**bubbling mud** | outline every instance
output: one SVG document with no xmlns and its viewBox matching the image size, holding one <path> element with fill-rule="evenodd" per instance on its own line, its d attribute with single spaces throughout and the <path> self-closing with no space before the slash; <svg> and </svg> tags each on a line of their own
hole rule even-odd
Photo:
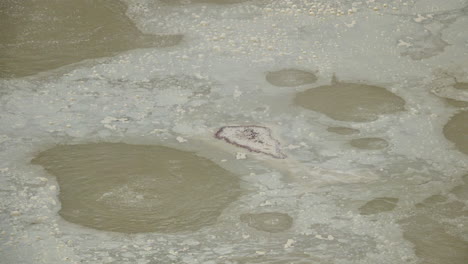
<svg viewBox="0 0 468 264">
<path fill-rule="evenodd" d="M 377 120 L 379 116 L 398 112 L 404 110 L 405 102 L 402 98 L 396 95 L 382 87 L 364 84 L 340 82 L 334 81 L 331 85 L 321 86 L 316 88 L 312 88 L 297 94 L 294 100 L 295 104 L 304 108 L 324 114 L 333 119 L 341 121 L 366 122 Z"/>
<path fill-rule="evenodd" d="M 278 71 L 268 72 L 265 77 L 267 81 L 271 84 L 275 86 L 282 87 L 292 87 L 315 83 L 317 79 L 316 75 L 310 72 L 305 71 L 296 69 L 284 69 Z"/>
<path fill-rule="evenodd" d="M 462 111 L 451 118 L 444 127 L 443 132 L 445 137 L 449 140 L 454 143 L 455 147 L 460 151 L 468 155 L 468 111 Z"/>
<path fill-rule="evenodd" d="M 57 177 L 60 188 L 59 198 L 62 206 L 59 214 L 67 221 L 95 229 L 125 233 L 194 231 L 206 226 L 214 224 L 224 208 L 225 208 L 240 195 L 239 178 L 207 159 L 191 153 L 161 146 L 134 145 L 115 143 L 99 143 L 97 144 L 67 145 L 58 146 L 40 153 L 31 163 L 43 166 L 47 172 Z"/>
<path fill-rule="evenodd" d="M 378 150 L 386 148 L 389 145 L 387 141 L 383 139 L 379 138 L 359 138 L 357 139 L 353 139 L 350 141 L 350 145 L 354 147 L 359 149 L 370 150 Z"/>
<path fill-rule="evenodd" d="M 5 78 L 26 76 L 53 69 L 87 59 L 101 57 L 112 56 L 119 52 L 137 48 L 164 47 L 178 44 L 182 40 L 182 35 L 150 35 L 141 33 L 125 14 L 126 6 L 119 1 L 109 0 L 88 1 L 84 0 L 72 0 L 56 1 L 50 0 L 36 1 L 26 0 L 22 1 L 12 0 L 5 0 L 0 11 L 0 23 L 2 27 L 2 36 L 0 40 L 0 47 L 2 54 L 0 61 L 0 77 Z"/>
<path fill-rule="evenodd" d="M 264 212 L 266 213 L 244 214 L 240 215 L 240 220 L 256 230 L 272 233 L 282 232 L 291 228 L 293 223 L 293 218 L 287 214 L 283 213 L 275 212 Z"/>
</svg>

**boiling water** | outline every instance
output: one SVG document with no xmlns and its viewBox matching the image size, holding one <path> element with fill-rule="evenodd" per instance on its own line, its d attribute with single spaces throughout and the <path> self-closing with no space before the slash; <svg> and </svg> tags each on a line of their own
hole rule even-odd
<svg viewBox="0 0 468 264">
<path fill-rule="evenodd" d="M 338 1 L 222 0 L 29 1 L 6 0 L 0 4 L 0 263 L 147 263 L 220 264 L 261 263 L 309 263 L 352 264 L 359 263 L 462 264 L 468 259 L 467 114 L 468 107 L 466 30 L 468 6 L 467 0 Z M 257 138 L 279 143 L 278 155 L 271 156 L 241 148 L 213 136 L 221 127 L 258 126 L 272 135 Z"/>
</svg>

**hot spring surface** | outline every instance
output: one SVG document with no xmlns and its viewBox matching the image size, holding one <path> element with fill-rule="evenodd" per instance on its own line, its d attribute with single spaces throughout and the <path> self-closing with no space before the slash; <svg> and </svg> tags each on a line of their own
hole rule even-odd
<svg viewBox="0 0 468 264">
<path fill-rule="evenodd" d="M 68 221 L 88 227 L 102 230 L 128 233 L 147 232 L 166 232 L 193 231 L 215 223 L 222 210 L 238 197 L 239 191 L 239 181 L 237 177 L 209 160 L 191 153 L 160 146 L 144 146 L 124 144 L 101 143 L 97 144 L 59 146 L 40 153 L 31 163 L 43 166 L 48 173 L 57 177 L 60 190 L 59 198 L 61 203 L 60 215 Z"/>
<path fill-rule="evenodd" d="M 1 0 L 0 5 L 0 264 L 167 264 L 398 264 L 465 264 L 468 257 L 468 52 L 467 48 L 468 0 L 367 0 L 172 0 Z"/>
</svg>

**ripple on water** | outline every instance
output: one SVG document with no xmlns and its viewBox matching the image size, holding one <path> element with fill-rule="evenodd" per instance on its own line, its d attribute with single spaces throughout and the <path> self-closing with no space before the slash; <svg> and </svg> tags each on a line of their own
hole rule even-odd
<svg viewBox="0 0 468 264">
<path fill-rule="evenodd" d="M 143 34 L 126 15 L 126 7 L 121 1 L 111 0 L 88 1 L 84 0 L 66 0 L 62 1 L 48 0 L 36 1 L 28 0 L 22 1 L 4 0 L 0 9 L 0 23 L 3 29 L 0 44 L 3 53 L 0 62 L 0 77 L 5 78 L 27 76 L 73 63 L 86 59 L 111 56 L 119 52 L 137 48 L 164 47 L 178 44 L 182 40 L 182 35 L 153 35 Z"/>
<path fill-rule="evenodd" d="M 334 81 L 331 85 L 321 86 L 316 88 L 312 88 L 296 94 L 294 101 L 295 104 L 310 110 L 322 113 L 333 119 L 341 121 L 364 122 L 374 121 L 381 115 L 394 113 L 404 110 L 405 100 L 382 87 L 363 84 L 339 82 Z"/>
<path fill-rule="evenodd" d="M 468 155 L 468 111 L 462 111 L 452 117 L 443 128 L 443 132 L 445 137 L 452 142 L 453 142 L 458 150 Z"/>
<path fill-rule="evenodd" d="M 265 213 L 243 214 L 239 217 L 241 221 L 247 224 L 251 227 L 261 231 L 272 233 L 282 232 L 291 228 L 293 223 L 293 218 L 287 214 L 283 213 L 275 212 L 263 212 Z"/>
<path fill-rule="evenodd" d="M 317 79 L 316 75 L 310 72 L 305 71 L 297 69 L 283 69 L 278 71 L 268 72 L 265 77 L 267 81 L 271 84 L 275 86 L 282 87 L 292 87 L 315 83 Z"/>
<path fill-rule="evenodd" d="M 237 177 L 209 160 L 198 156 L 192 153 L 161 146 L 152 146 L 106 143 L 97 144 L 67 145 L 58 146 L 40 153 L 31 163 L 43 166 L 47 172 L 57 177 L 60 188 L 59 198 L 62 206 L 59 214 L 67 221 L 95 229 L 127 233 L 195 231 L 205 226 L 214 224 L 224 208 L 239 196 L 239 181 Z"/>
</svg>

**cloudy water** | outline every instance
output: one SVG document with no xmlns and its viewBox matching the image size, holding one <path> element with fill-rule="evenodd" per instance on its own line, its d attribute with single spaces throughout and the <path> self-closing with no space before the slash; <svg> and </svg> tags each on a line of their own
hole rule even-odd
<svg viewBox="0 0 468 264">
<path fill-rule="evenodd" d="M 18 77 L 31 75 L 87 59 L 116 55 L 119 52 L 137 48 L 161 47 L 174 45 L 180 42 L 182 36 L 178 34 L 171 34 L 157 35 L 143 34 L 125 14 L 126 6 L 118 1 L 99 0 L 95 1 L 83 0 L 66 0 L 62 1 L 50 0 L 42 0 L 38 1 L 30 0 L 23 1 L 13 0 L 4 0 L 0 5 L 0 22 L 2 26 L 2 36 L 0 40 L 1 53 L 0 72 L 0 77 Z"/>
<path fill-rule="evenodd" d="M 41 153 L 31 163 L 41 165 L 51 174 L 56 176 L 60 189 L 59 197 L 61 205 L 59 213 L 65 220 L 85 226 L 102 230 L 128 233 L 147 232 L 174 232 L 199 230 L 203 226 L 213 224 L 220 213 L 239 193 L 239 178 L 208 160 L 191 153 L 160 146 L 152 146 L 106 143 L 94 144 L 59 146 Z"/>
<path fill-rule="evenodd" d="M 9 0 L 0 2 L 0 264 L 35 263 L 176 263 L 193 264 L 290 263 L 351 264 L 357 263 L 464 264 L 468 258 L 468 52 L 468 0 L 329 1 L 299 0 L 229 0 L 21 1 Z"/>
</svg>

